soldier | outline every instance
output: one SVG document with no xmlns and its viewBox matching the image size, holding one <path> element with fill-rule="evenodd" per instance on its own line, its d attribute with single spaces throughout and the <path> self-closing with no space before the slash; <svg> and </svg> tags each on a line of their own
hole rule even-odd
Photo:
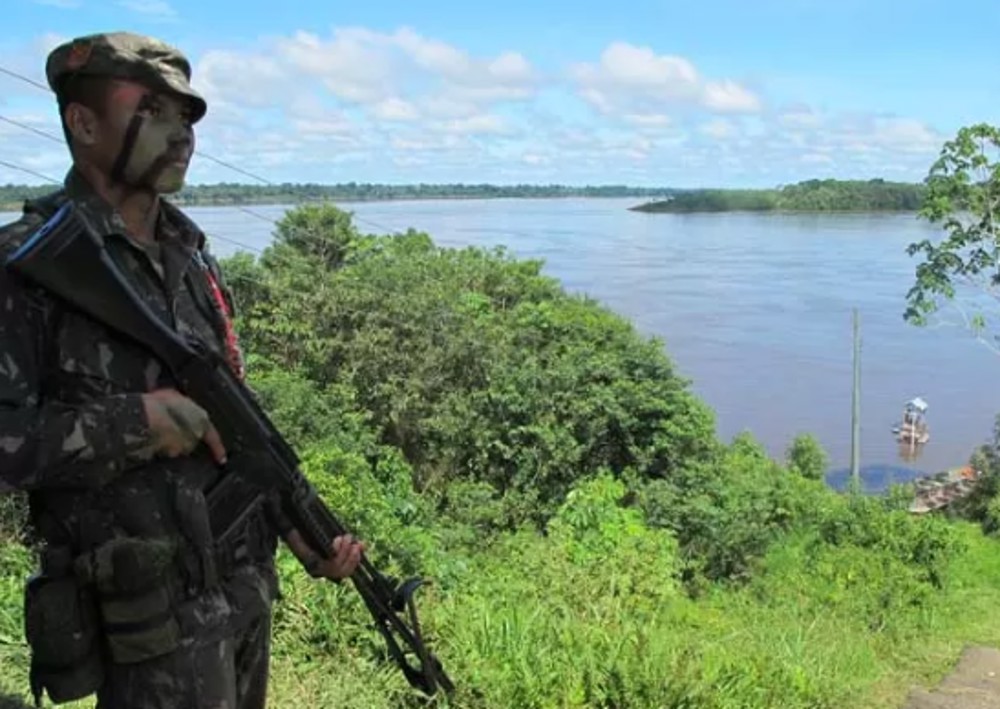
<svg viewBox="0 0 1000 709">
<path fill-rule="evenodd" d="M 37 701 L 44 689 L 57 702 L 97 693 L 99 708 L 251 709 L 265 707 L 272 602 L 279 594 L 273 556 L 280 535 L 312 576 L 339 580 L 352 575 L 364 546 L 347 535 L 336 540 L 328 555 L 313 554 L 273 501 L 248 520 L 238 542 L 221 551 L 209 534 L 204 490 L 219 476 L 227 454 L 205 411 L 179 392 L 155 356 L 4 269 L 0 276 L 0 481 L 27 492 L 32 528 L 42 543 L 41 570 L 27 585 L 25 631 L 32 649 L 31 685 Z M 231 322 L 232 299 L 199 228 L 161 195 L 180 190 L 194 149 L 193 127 L 206 113 L 206 102 L 190 85 L 190 64 L 173 46 L 128 32 L 83 36 L 54 49 L 47 61 L 47 79 L 55 93 L 72 162 L 63 189 L 25 205 L 21 219 L 0 229 L 0 256 L 5 258 L 69 199 L 99 232 L 116 261 L 153 311 L 178 332 L 198 338 L 226 356 L 239 376 L 243 365 Z"/>
</svg>

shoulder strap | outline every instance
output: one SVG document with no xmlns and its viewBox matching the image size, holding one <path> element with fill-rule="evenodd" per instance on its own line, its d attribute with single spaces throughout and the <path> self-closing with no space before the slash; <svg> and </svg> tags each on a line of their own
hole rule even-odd
<svg viewBox="0 0 1000 709">
<path fill-rule="evenodd" d="M 43 371 L 47 373 L 55 371 L 58 366 L 58 350 L 56 346 L 59 329 L 68 306 L 61 299 L 52 297 L 43 287 L 26 284 L 44 303 L 45 315 L 44 319 L 45 325 L 39 336 L 39 344 Z M 63 189 L 54 192 L 33 200 L 25 200 L 22 210 L 23 218 L 35 216 L 40 217 L 39 226 L 47 224 L 59 211 L 69 198 Z M 44 381 L 49 377 L 43 376 L 42 386 L 44 387 Z"/>
<path fill-rule="evenodd" d="M 56 214 L 60 208 L 69 199 L 63 188 L 57 191 L 33 200 L 25 200 L 23 207 L 23 212 L 25 216 L 32 214 L 38 214 L 46 221 Z"/>
</svg>

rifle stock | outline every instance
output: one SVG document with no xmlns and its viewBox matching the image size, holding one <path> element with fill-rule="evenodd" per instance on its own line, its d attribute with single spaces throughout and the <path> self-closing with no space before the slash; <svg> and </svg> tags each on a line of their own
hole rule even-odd
<svg viewBox="0 0 1000 709">
<path fill-rule="evenodd" d="M 208 495 L 214 538 L 223 540 L 262 499 L 265 491 L 279 491 L 285 511 L 308 544 L 318 553 L 326 556 L 334 538 L 347 532 L 300 469 L 298 457 L 223 358 L 200 343 L 183 339 L 149 308 L 126 279 L 100 237 L 68 200 L 47 223 L 7 259 L 7 266 L 113 330 L 155 353 L 175 378 L 179 389 L 207 411 L 226 447 L 229 458 L 224 475 Z M 360 565 L 351 578 L 387 644 L 388 649 L 411 685 L 432 697 L 439 688 L 450 694 L 454 687 L 437 658 L 424 646 L 412 594 L 423 581 L 413 577 L 396 586 L 363 556 Z M 417 666 L 408 661 L 404 647 L 416 656 Z M 409 610 L 410 625 L 397 614 Z"/>
</svg>

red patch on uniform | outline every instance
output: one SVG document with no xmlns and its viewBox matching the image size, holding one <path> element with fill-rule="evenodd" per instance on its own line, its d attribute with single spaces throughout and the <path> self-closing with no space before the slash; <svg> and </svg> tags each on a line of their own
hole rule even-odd
<svg viewBox="0 0 1000 709">
<path fill-rule="evenodd" d="M 245 370 L 237 335 L 235 331 L 232 315 L 218 282 L 209 268 L 205 267 L 204 271 L 210 287 L 212 294 L 223 317 L 225 332 L 225 340 L 227 360 L 236 377 L 242 381 L 245 377 Z"/>
<path fill-rule="evenodd" d="M 92 50 L 92 45 L 87 42 L 77 42 L 72 45 L 69 51 L 66 61 L 66 65 L 69 70 L 74 71 L 78 70 L 84 66 L 89 60 Z"/>
</svg>

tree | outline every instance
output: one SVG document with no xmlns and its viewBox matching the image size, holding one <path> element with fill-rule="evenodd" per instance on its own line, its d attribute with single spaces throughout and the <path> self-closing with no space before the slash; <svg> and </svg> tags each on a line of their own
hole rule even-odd
<svg viewBox="0 0 1000 709">
<path fill-rule="evenodd" d="M 1000 354 L 1000 341 L 996 335 L 987 337 L 988 325 L 984 312 L 996 307 L 1000 299 L 1000 235 L 997 222 L 1000 209 L 1000 127 L 978 124 L 960 129 L 955 139 L 945 143 L 926 180 L 927 190 L 920 216 L 944 229 L 946 237 L 937 244 L 928 239 L 910 244 L 906 250 L 910 256 L 922 254 L 925 259 L 916 266 L 916 282 L 907 295 L 908 306 L 904 316 L 907 321 L 920 326 L 926 326 L 943 301 L 949 302 L 960 315 L 960 323 L 995 353 Z M 941 325 L 950 323 L 939 318 Z"/>
<path fill-rule="evenodd" d="M 797 435 L 786 452 L 786 458 L 789 467 L 807 479 L 822 480 L 828 468 L 828 456 L 818 441 L 811 433 Z"/>
<path fill-rule="evenodd" d="M 275 237 L 275 244 L 286 244 L 328 271 L 335 270 L 341 266 L 349 249 L 353 246 L 360 236 L 353 224 L 352 214 L 342 210 L 329 203 L 301 205 L 290 211 L 278 222 Z"/>
</svg>

